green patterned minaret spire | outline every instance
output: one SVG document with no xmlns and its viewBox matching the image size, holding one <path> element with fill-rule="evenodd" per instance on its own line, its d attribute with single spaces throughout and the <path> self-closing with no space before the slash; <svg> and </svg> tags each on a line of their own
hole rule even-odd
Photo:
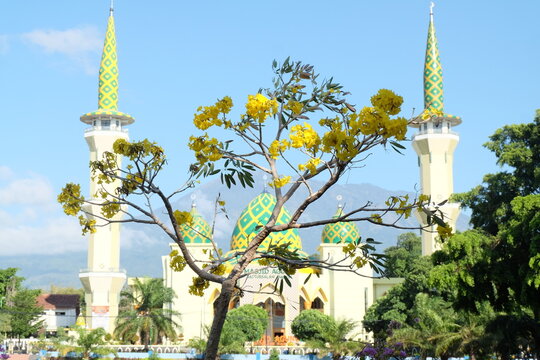
<svg viewBox="0 0 540 360">
<path fill-rule="evenodd" d="M 434 4 L 432 1 L 430 8 L 430 20 L 428 30 L 426 53 L 424 71 L 424 108 L 428 110 L 437 110 L 442 112 L 444 107 L 443 81 L 442 68 L 440 60 L 438 45 L 435 30 L 433 18 L 433 10 Z"/>
<path fill-rule="evenodd" d="M 84 114 L 81 118 L 82 122 L 90 123 L 97 118 L 121 120 L 124 125 L 133 123 L 134 119 L 129 115 L 118 111 L 118 94 L 119 84 L 118 77 L 119 77 L 115 30 L 114 17 L 113 1 L 111 0 L 111 4 L 103 50 L 102 55 L 99 72 L 98 106 L 98 110 L 90 113 Z"/>
</svg>

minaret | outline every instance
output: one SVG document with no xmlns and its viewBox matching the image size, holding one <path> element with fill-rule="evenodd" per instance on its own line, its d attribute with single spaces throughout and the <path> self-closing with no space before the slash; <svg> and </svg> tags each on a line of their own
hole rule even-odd
<svg viewBox="0 0 540 360">
<path fill-rule="evenodd" d="M 113 332 L 118 312 L 119 294 L 126 280 L 126 271 L 120 268 L 119 260 L 120 248 L 120 223 L 107 224 L 98 218 L 94 218 L 96 222 L 96 232 L 89 236 L 87 269 L 81 270 L 79 276 L 85 290 L 87 327 L 92 328 L 102 327 L 109 332 Z M 118 111 L 118 74 L 116 44 L 112 0 L 99 73 L 98 110 L 82 115 L 80 121 L 91 126 L 85 130 L 85 138 L 90 150 L 90 161 L 101 160 L 104 152 L 112 152 L 114 142 L 118 139 L 128 139 L 128 131 L 124 127 L 135 121 L 131 116 Z M 90 187 L 90 196 L 93 202 L 104 201 L 96 197 L 96 192 L 103 188 L 111 192 L 119 184 L 98 184 L 97 180 L 91 174 Z M 85 210 L 92 214 L 100 214 L 100 205 L 88 205 Z M 112 220 L 120 219 L 121 214 Z M 121 157 L 117 160 L 121 165 Z"/>
<path fill-rule="evenodd" d="M 440 59 L 433 18 L 433 3 L 431 3 L 424 73 L 424 111 L 421 116 L 415 119 L 413 126 L 420 130 L 413 137 L 413 147 L 418 155 L 418 160 L 420 168 L 421 188 L 421 194 L 429 195 L 433 204 L 438 204 L 449 198 L 453 192 L 453 153 L 459 141 L 459 135 L 451 130 L 452 127 L 461 124 L 461 118 L 444 113 L 443 84 L 442 70 Z M 422 231 L 422 255 L 429 255 L 441 247 L 437 239 L 436 224 Z M 439 208 L 444 214 L 445 220 L 455 231 L 455 225 L 459 212 L 459 204 L 448 202 Z M 427 219 L 425 214 L 418 212 L 417 217 L 422 226 L 427 226 Z"/>
</svg>

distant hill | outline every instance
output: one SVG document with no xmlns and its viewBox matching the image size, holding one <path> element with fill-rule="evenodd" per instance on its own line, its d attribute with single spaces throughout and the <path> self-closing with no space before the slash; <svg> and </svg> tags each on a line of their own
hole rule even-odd
<svg viewBox="0 0 540 360">
<path fill-rule="evenodd" d="M 78 277 L 79 269 L 86 267 L 86 252 L 70 252 L 65 254 L 20 256 L 0 256 L 1 268 L 16 267 L 21 269 L 19 274 L 26 278 L 25 285 L 29 287 L 48 289 L 51 285 L 81 287 Z M 249 201 L 259 194 L 263 188 L 262 180 L 257 181 L 254 187 L 245 189 L 238 186 L 230 190 L 216 180 L 196 188 L 192 193 L 188 193 L 173 203 L 176 209 L 189 209 L 191 205 L 190 195 L 194 194 L 199 212 L 211 223 L 215 199 L 220 192 L 225 202 L 230 221 L 221 215 L 216 218 L 216 228 L 215 239 L 224 250 L 228 250 L 230 238 L 238 217 Z M 141 276 L 162 277 L 161 256 L 168 254 L 170 250 L 168 244 L 170 240 L 161 230 L 153 226 L 134 224 L 126 224 L 122 231 L 121 266 L 126 269 L 130 277 Z M 412 193 L 404 191 L 391 191 L 369 184 L 337 184 L 307 210 L 300 220 L 311 221 L 331 217 L 337 209 L 337 196 L 341 195 L 346 210 L 359 207 L 370 201 L 376 206 L 383 205 L 388 196 L 408 194 L 413 197 Z M 371 237 L 380 242 L 379 251 L 395 243 L 397 236 L 406 231 L 388 227 L 377 226 L 369 223 L 358 223 L 362 238 Z M 322 228 L 300 229 L 304 250 L 309 253 L 315 252 L 320 242 Z M 287 205 L 287 209 L 294 209 L 308 192 L 303 188 Z M 462 214 L 458 220 L 457 230 L 465 230 L 468 226 L 469 218 Z M 413 227 L 418 225 L 415 218 L 400 221 L 399 225 Z M 316 189 L 321 184 L 313 181 L 313 185 Z M 156 213 L 163 213 L 163 209 L 158 209 Z"/>
</svg>

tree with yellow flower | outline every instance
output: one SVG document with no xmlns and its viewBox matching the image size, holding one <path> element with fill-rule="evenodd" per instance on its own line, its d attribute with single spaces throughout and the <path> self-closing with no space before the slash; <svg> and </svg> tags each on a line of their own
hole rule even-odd
<svg viewBox="0 0 540 360">
<path fill-rule="evenodd" d="M 393 213 L 408 218 L 415 209 L 422 209 L 429 212 L 429 218 L 442 224 L 438 214 L 427 208 L 429 199 L 423 195 L 414 200 L 404 196 L 390 198 L 382 208 L 369 203 L 344 213 L 340 217 L 303 222 L 302 214 L 343 176 L 363 162 L 372 149 L 379 147 L 391 147 L 398 151 L 404 147 L 399 143 L 405 139 L 408 121 L 399 115 L 403 99 L 390 90 L 381 89 L 371 98 L 370 105 L 357 110 L 348 99 L 349 94 L 334 79 L 320 80 L 312 66 L 287 60 L 282 64 L 273 63 L 274 74 L 273 87 L 248 96 L 243 113 L 236 121 L 230 115 L 233 105 L 232 98 L 225 96 L 212 105 L 198 107 L 193 122 L 198 132 L 190 137 L 188 146 L 194 152 L 194 161 L 190 168 L 190 175 L 185 184 L 171 194 L 166 194 L 158 187 L 156 179 L 166 162 L 163 148 L 147 140 L 132 143 L 118 139 L 114 145 L 114 152 L 105 154 L 103 159 L 91 163 L 91 171 L 104 186 L 93 197 L 104 199 L 97 204 L 101 207 L 101 213 L 91 215 L 106 222 L 133 222 L 157 225 L 179 246 L 180 252 L 171 253 L 171 267 L 180 272 L 188 265 L 197 275 L 190 286 L 191 294 L 202 295 L 211 281 L 220 284 L 221 292 L 215 303 L 214 316 L 207 344 L 206 359 L 215 359 L 221 332 L 233 293 L 242 290 L 239 280 L 246 276 L 246 269 L 252 262 L 278 268 L 290 276 L 298 270 L 305 267 L 353 271 L 369 263 L 376 271 L 381 264 L 381 255 L 375 254 L 373 245 L 359 240 L 344 247 L 344 255 L 351 261 L 318 261 L 304 257 L 284 244 L 272 244 L 263 250 L 259 247 L 269 234 L 291 229 L 307 228 L 342 221 L 365 221 L 385 226 L 398 226 L 396 220 L 386 221 L 387 214 Z M 209 261 L 201 262 L 194 258 L 185 244 L 180 229 L 190 226 L 191 214 L 172 208 L 171 199 L 176 195 L 195 186 L 198 178 L 217 176 L 230 188 L 238 184 L 245 187 L 253 185 L 253 174 L 256 170 L 266 174 L 276 199 L 276 204 L 268 221 L 251 240 L 246 249 L 225 256 L 211 237 L 214 248 Z M 68 183 L 58 198 L 68 215 L 78 215 L 88 210 L 82 206 L 92 201 L 82 196 L 78 185 Z M 290 222 L 277 225 L 278 217 L 283 207 L 302 186 L 309 193 L 292 212 Z M 167 209 L 165 220 L 152 211 L 154 199 Z M 79 219 L 84 231 L 93 231 L 96 224 L 81 215 Z M 228 133 L 230 138 L 212 136 L 212 131 L 217 128 Z M 126 168 L 119 168 L 117 160 L 121 155 L 130 161 Z M 230 271 L 225 271 L 224 263 L 234 258 L 236 262 Z M 311 179 L 322 181 L 322 185 L 315 187 Z M 117 215 L 120 211 L 126 214 L 122 220 Z M 113 191 L 108 190 L 111 184 L 118 184 Z M 223 206 L 221 200 L 217 198 L 216 207 Z M 141 205 L 140 198 L 147 204 Z"/>
</svg>

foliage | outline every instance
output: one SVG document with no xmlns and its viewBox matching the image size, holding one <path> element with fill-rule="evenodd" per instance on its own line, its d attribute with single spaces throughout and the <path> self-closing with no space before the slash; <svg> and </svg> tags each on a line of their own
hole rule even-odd
<svg viewBox="0 0 540 360">
<path fill-rule="evenodd" d="M 284 244 L 274 243 L 263 251 L 258 248 L 271 232 L 318 226 L 339 221 L 363 221 L 395 227 L 395 218 L 386 220 L 389 213 L 408 218 L 416 208 L 428 212 L 431 220 L 441 222 L 439 213 L 427 209 L 429 198 L 409 199 L 408 195 L 391 197 L 384 208 L 374 208 L 371 203 L 343 214 L 340 218 L 329 218 L 316 221 L 304 221 L 300 216 L 349 171 L 363 162 L 374 147 L 390 147 L 399 152 L 407 129 L 407 119 L 398 116 L 403 99 L 388 89 L 380 89 L 370 100 L 371 104 L 358 110 L 348 100 L 349 93 L 331 78 L 322 81 L 311 66 L 286 59 L 283 64 L 273 63 L 273 87 L 248 96 L 244 113 L 237 121 L 228 116 L 233 107 L 232 99 L 226 96 L 211 105 L 198 107 L 193 122 L 199 133 L 190 136 L 188 147 L 195 153 L 187 182 L 171 194 L 165 194 L 157 183 L 158 176 L 166 163 L 165 151 L 159 146 L 147 140 L 131 143 L 123 139 L 116 140 L 112 150 L 103 153 L 102 158 L 91 162 L 90 167 L 97 190 L 90 197 L 100 202 L 85 199 L 78 184 L 66 184 L 58 198 L 66 214 L 79 217 L 83 232 L 95 232 L 97 223 L 128 222 L 152 224 L 161 228 L 181 249 L 174 262 L 180 270 L 187 265 L 196 274 L 190 287 L 190 293 L 202 296 L 210 281 L 221 285 L 221 290 L 216 305 L 206 356 L 213 359 L 216 354 L 229 303 L 242 278 L 250 275 L 243 271 L 253 262 L 277 268 L 287 275 L 279 280 L 279 290 L 299 268 L 312 267 L 359 272 L 358 268 L 368 265 L 379 271 L 382 254 L 376 254 L 372 243 L 356 242 L 347 248 L 346 255 L 354 265 L 341 261 L 318 261 L 302 256 Z M 190 226 L 190 217 L 187 212 L 174 209 L 171 201 L 174 196 L 195 186 L 200 177 L 219 176 L 228 187 L 235 185 L 253 186 L 253 174 L 257 169 L 270 177 L 269 183 L 277 200 L 269 220 L 250 241 L 246 249 L 225 257 L 211 237 L 210 241 L 214 248 L 207 262 L 198 263 L 185 245 L 180 229 L 184 225 Z M 291 213 L 290 222 L 277 225 L 277 219 L 283 207 L 302 186 L 309 193 Z M 224 272 L 223 263 L 236 257 L 236 263 L 231 271 Z M 90 202 L 102 210 L 90 215 L 84 206 Z M 152 209 L 164 206 L 166 219 L 162 219 Z M 118 157 L 125 157 L 129 163 L 122 169 Z M 316 177 L 323 181 L 317 189 L 311 181 Z M 216 128 L 220 138 L 214 137 L 212 133 Z"/>
<path fill-rule="evenodd" d="M 148 278 L 142 279 L 136 278 L 133 284 L 128 291 L 122 292 L 121 309 L 116 323 L 116 327 L 114 332 L 115 336 L 124 341 L 129 342 L 136 338 L 141 339 L 141 342 L 147 347 L 151 344 L 156 344 L 162 336 L 166 336 L 171 339 L 176 338 L 176 329 L 178 326 L 171 317 L 180 315 L 172 310 L 164 308 L 164 304 L 170 303 L 174 297 L 174 293 L 172 289 L 165 287 L 161 279 L 152 279 Z"/>
<path fill-rule="evenodd" d="M 26 337 L 37 334 L 42 327 L 44 321 L 37 321 L 43 310 L 36 302 L 37 297 L 41 292 L 41 290 L 21 289 L 16 292 L 16 293 L 11 299 L 12 305 L 7 308 L 11 315 L 10 322 L 11 334 L 22 337 Z"/>
<path fill-rule="evenodd" d="M 391 246 L 385 249 L 384 252 L 386 256 L 385 263 L 385 276 L 390 277 L 404 277 L 412 270 L 412 266 L 421 255 L 421 238 L 414 233 L 408 232 L 399 235 L 395 246 Z"/>
<path fill-rule="evenodd" d="M 348 319 L 343 319 L 337 320 L 330 318 L 331 322 L 330 326 L 324 329 L 320 336 L 318 336 L 306 341 L 306 343 L 310 348 L 318 349 L 321 354 L 331 354 L 334 360 L 340 359 L 345 356 L 354 354 L 358 349 L 359 343 L 349 339 L 355 336 L 351 333 L 357 326 L 356 322 Z"/>
<path fill-rule="evenodd" d="M 279 354 L 279 352 L 275 349 L 273 349 L 270 353 L 269 359 L 267 360 L 278 360 L 280 359 Z"/>
<path fill-rule="evenodd" d="M 532 123 L 508 125 L 498 129 L 484 146 L 494 153 L 497 158 L 497 164 L 505 167 L 505 170 L 494 174 L 486 174 L 483 180 L 483 184 L 478 186 L 466 193 L 459 194 L 454 198 L 472 210 L 471 223 L 477 229 L 481 229 L 493 235 L 497 235 L 501 226 L 507 223 L 512 215 L 511 202 L 515 197 L 540 193 L 540 169 L 538 165 L 540 161 L 540 110 L 537 110 L 535 119 Z"/>
<path fill-rule="evenodd" d="M 84 359 L 89 359 L 92 357 L 98 357 L 116 353 L 113 350 L 102 347 L 108 344 L 106 340 L 105 341 L 106 332 L 103 328 L 99 328 L 91 330 L 80 328 L 76 328 L 76 335 L 68 338 L 67 342 L 57 344 L 58 349 L 61 354 L 64 355 L 70 352 L 78 353 Z"/>
<path fill-rule="evenodd" d="M 228 325 L 225 321 L 220 337 L 219 347 L 218 350 L 219 354 L 241 354 L 245 353 L 245 343 L 246 339 L 245 334 L 241 329 Z"/>
<path fill-rule="evenodd" d="M 10 297 L 20 288 L 20 284 L 24 278 L 16 276 L 18 269 L 16 268 L 8 268 L 6 269 L 0 269 L 0 309 L 4 308 L 10 305 L 9 302 Z"/>
<path fill-rule="evenodd" d="M 205 350 L 207 345 L 207 341 L 204 339 L 198 337 L 194 337 L 196 338 L 189 339 L 188 343 L 188 347 L 195 349 L 196 352 L 200 354 L 204 353 Z"/>
<path fill-rule="evenodd" d="M 390 289 L 385 296 L 377 300 L 368 310 L 363 320 L 364 327 L 369 331 L 373 331 L 375 336 L 386 337 L 386 332 L 391 322 L 396 322 L 406 324 L 413 324 L 415 317 L 410 311 L 413 307 L 415 303 L 417 294 L 422 292 L 431 294 L 432 288 L 428 282 L 429 276 L 429 272 L 432 267 L 431 260 L 427 257 L 419 257 L 409 265 L 410 270 L 405 277 L 404 282 Z"/>
<path fill-rule="evenodd" d="M 248 304 L 232 310 L 227 314 L 220 340 L 219 353 L 245 353 L 244 345 L 246 341 L 255 341 L 261 338 L 265 331 L 268 324 L 268 315 L 266 311 L 260 307 Z"/>
<path fill-rule="evenodd" d="M 536 118 L 532 123 L 506 126 L 496 131 L 485 146 L 497 155 L 497 163 L 505 168 L 501 172 L 485 175 L 483 184 L 466 193 L 455 197 L 472 210 L 471 222 L 476 229 L 484 231 L 493 236 L 469 233 L 466 238 L 454 237 L 450 245 L 434 256 L 439 271 L 434 275 L 433 283 L 441 287 L 454 288 L 458 291 L 455 300 L 456 307 L 477 310 L 478 304 L 486 298 L 495 310 L 504 311 L 499 317 L 507 324 L 533 322 L 535 326 L 528 326 L 531 344 L 536 353 L 540 352 L 540 218 L 540 170 L 538 166 L 540 145 L 540 112 L 537 111 Z M 516 339 L 521 336 L 514 332 Z"/>
<path fill-rule="evenodd" d="M 243 334 L 243 342 L 248 341 L 257 341 L 264 333 L 268 324 L 268 314 L 263 308 L 253 305 L 247 304 L 228 312 L 224 327 L 238 328 Z"/>
<path fill-rule="evenodd" d="M 325 333 L 330 329 L 333 324 L 333 319 L 329 316 L 320 311 L 308 309 L 303 311 L 295 318 L 291 324 L 291 329 L 296 338 L 302 341 L 317 340 L 324 340 L 323 335 Z"/>
</svg>

